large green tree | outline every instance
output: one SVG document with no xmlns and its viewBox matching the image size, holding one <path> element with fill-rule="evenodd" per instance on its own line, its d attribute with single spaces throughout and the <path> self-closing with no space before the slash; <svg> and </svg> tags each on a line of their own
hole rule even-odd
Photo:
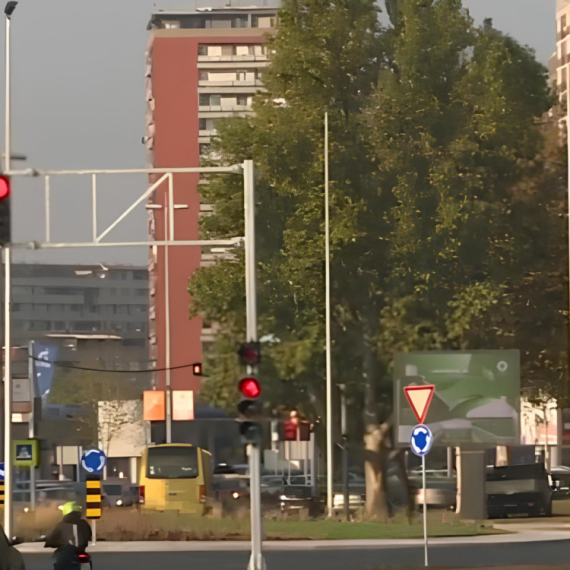
<svg viewBox="0 0 570 570">
<path fill-rule="evenodd" d="M 331 186 L 333 353 L 335 382 L 347 384 L 353 406 L 365 414 L 353 414 L 353 429 L 364 435 L 368 514 L 383 519 L 388 515 L 385 488 L 386 459 L 391 443 L 391 363 L 394 352 L 410 350 L 519 347 L 523 352 L 525 370 L 538 372 L 544 341 L 532 337 L 526 328 L 538 310 L 546 310 L 542 323 L 552 339 L 560 329 L 563 291 L 558 257 L 563 246 L 553 233 L 560 228 L 560 183 L 543 193 L 542 185 L 560 179 L 544 152 L 544 138 L 536 122 L 552 104 L 544 70 L 529 50 L 490 26 L 477 28 L 459 0 L 403 0 L 387 2 L 393 28 L 379 28 L 375 4 L 366 0 L 322 3 L 316 0 L 284 0 L 276 36 L 268 40 L 272 63 L 264 78 L 267 92 L 256 96 L 253 117 L 223 122 L 214 149 L 217 159 L 229 164 L 252 158 L 258 167 L 257 199 L 260 319 L 260 332 L 268 339 L 264 372 L 272 401 L 290 400 L 314 415 L 322 413 L 324 368 L 323 114 L 329 112 L 331 131 Z M 244 331 L 243 259 L 240 254 L 196 273 L 190 281 L 191 313 L 219 323 L 221 332 L 213 348 L 210 378 L 203 395 L 215 403 L 229 405 L 234 398 L 237 369 L 235 349 Z M 235 235 L 243 231 L 242 194 L 239 181 L 212 179 L 203 196 L 215 205 L 215 214 L 203 222 L 203 233 L 213 236 Z M 548 280 L 557 309 L 527 303 Z M 554 383 L 565 371 L 557 343 L 547 367 Z"/>
</svg>

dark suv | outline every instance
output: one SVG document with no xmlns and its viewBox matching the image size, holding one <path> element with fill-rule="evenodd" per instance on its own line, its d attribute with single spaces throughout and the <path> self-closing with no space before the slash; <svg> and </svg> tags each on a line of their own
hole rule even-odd
<svg viewBox="0 0 570 570">
<path fill-rule="evenodd" d="M 511 514 L 527 514 L 532 517 L 543 516 L 552 516 L 552 485 L 551 480 L 543 463 L 488 468 L 487 475 L 486 491 L 487 495 L 487 509 L 489 518 L 498 518 L 505 517 Z"/>
</svg>

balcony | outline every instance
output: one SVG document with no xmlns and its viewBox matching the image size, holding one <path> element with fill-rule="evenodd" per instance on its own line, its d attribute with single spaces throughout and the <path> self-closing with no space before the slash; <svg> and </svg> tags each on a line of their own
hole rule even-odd
<svg viewBox="0 0 570 570">
<path fill-rule="evenodd" d="M 268 61 L 267 55 L 216 55 L 218 56 L 210 55 L 198 55 L 198 62 L 264 62 Z"/>
<path fill-rule="evenodd" d="M 259 79 L 251 79 L 228 81 L 219 81 L 214 79 L 210 79 L 206 80 L 202 79 L 203 80 L 199 80 L 199 87 L 259 87 L 263 86 L 263 82 Z"/>
<path fill-rule="evenodd" d="M 244 112 L 251 111 L 251 107 L 247 105 L 239 105 L 236 104 L 232 105 L 199 105 L 199 112 Z"/>
</svg>

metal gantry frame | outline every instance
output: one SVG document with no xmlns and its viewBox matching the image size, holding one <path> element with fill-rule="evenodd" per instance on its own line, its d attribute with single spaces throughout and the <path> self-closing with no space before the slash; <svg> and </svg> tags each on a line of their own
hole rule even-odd
<svg viewBox="0 0 570 570">
<path fill-rule="evenodd" d="M 154 246 L 165 247 L 165 292 L 169 289 L 168 274 L 168 251 L 170 247 L 188 246 L 205 247 L 233 247 L 245 241 L 247 341 L 257 341 L 257 292 L 255 246 L 255 178 L 253 161 L 249 160 L 241 164 L 228 167 L 176 168 L 100 170 L 10 171 L 4 173 L 13 176 L 44 176 L 45 222 L 45 239 L 41 242 L 14 243 L 4 246 L 5 282 L 5 364 L 4 368 L 5 410 L 5 439 L 4 443 L 6 483 L 6 494 L 4 516 L 4 526 L 8 537 L 13 535 L 12 477 L 13 463 L 11 449 L 12 388 L 11 373 L 11 269 L 13 249 L 32 249 L 37 250 L 103 247 Z M 242 174 L 244 181 L 244 202 L 245 236 L 221 240 L 176 240 L 175 232 L 174 174 Z M 65 176 L 78 176 L 91 178 L 91 209 L 92 231 L 90 240 L 74 242 L 53 242 L 51 232 L 53 213 L 52 197 L 53 193 L 52 179 Z M 115 220 L 101 231 L 98 225 L 98 178 L 105 175 L 123 175 L 138 174 L 155 175 L 159 177 L 129 206 L 117 216 Z M 164 239 L 135 241 L 105 241 L 109 236 L 136 208 L 150 199 L 163 183 L 168 183 L 168 189 L 165 194 L 165 204 L 160 205 L 164 210 Z M 259 445 L 249 445 L 249 454 L 251 484 L 252 554 L 247 570 L 265 570 L 266 566 L 262 552 L 262 539 L 263 535 L 261 514 L 260 475 L 261 451 Z M 170 364 L 169 295 L 165 294 L 166 353 L 167 441 L 171 441 L 172 408 L 171 403 Z"/>
</svg>

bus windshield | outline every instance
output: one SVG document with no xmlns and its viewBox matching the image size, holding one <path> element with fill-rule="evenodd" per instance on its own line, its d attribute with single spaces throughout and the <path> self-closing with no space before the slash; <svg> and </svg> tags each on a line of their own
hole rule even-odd
<svg viewBox="0 0 570 570">
<path fill-rule="evenodd" d="M 148 449 L 148 462 L 147 477 L 153 479 L 177 479 L 196 478 L 198 475 L 198 461 L 196 448 L 179 446 L 181 447 L 156 447 Z"/>
</svg>

